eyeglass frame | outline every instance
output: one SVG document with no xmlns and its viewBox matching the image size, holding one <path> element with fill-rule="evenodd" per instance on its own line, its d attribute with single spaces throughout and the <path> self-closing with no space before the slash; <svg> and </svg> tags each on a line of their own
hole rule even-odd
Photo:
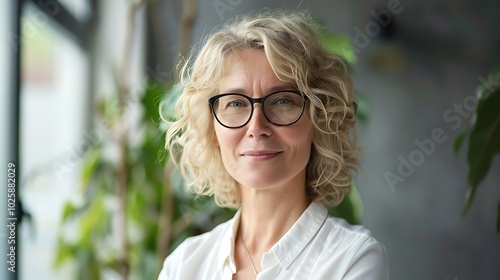
<svg viewBox="0 0 500 280">
<path fill-rule="evenodd" d="M 253 98 L 243 94 L 239 93 L 224 93 L 213 96 L 208 99 L 208 102 L 212 113 L 218 122 L 220 124 L 224 127 L 231 129 L 235 129 L 243 127 L 249 123 L 252 118 L 254 111 L 255 103 L 261 103 L 261 110 L 264 116 L 268 122 L 274 125 L 279 126 L 287 126 L 292 125 L 299 121 L 303 114 L 306 106 L 306 97 L 304 93 L 300 91 L 294 90 L 278 90 L 280 91 L 275 91 L 268 94 L 260 98 Z M 271 121 L 266 114 L 264 110 L 264 104 L 267 98 L 275 94 L 281 92 L 287 92 L 294 93 L 302 97 L 303 102 L 302 105 L 302 109 L 300 114 L 294 122 L 287 124 L 277 124 Z M 246 99 L 250 102 L 251 106 L 251 111 L 247 121 L 243 124 L 239 126 L 234 127 L 223 124 L 219 119 L 215 111 L 214 106 L 216 101 L 220 98 L 229 95 L 237 95 L 242 97 Z"/>
</svg>

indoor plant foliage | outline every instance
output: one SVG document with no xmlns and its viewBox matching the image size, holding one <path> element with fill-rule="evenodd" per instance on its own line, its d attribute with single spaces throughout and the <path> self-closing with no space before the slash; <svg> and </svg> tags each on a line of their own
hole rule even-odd
<svg viewBox="0 0 500 280">
<path fill-rule="evenodd" d="M 126 171 L 128 179 L 126 218 L 127 216 L 128 263 L 132 279 L 153 279 L 161 267 L 161 261 L 171 250 L 188 236 L 201 233 L 211 229 L 212 225 L 228 219 L 234 212 L 227 209 L 220 209 L 208 198 L 193 199 L 192 195 L 183 190 L 182 180 L 170 178 L 166 163 L 169 155 L 164 149 L 164 135 L 158 124 L 160 119 L 157 106 L 167 90 L 157 84 L 151 84 L 146 90 L 141 101 L 143 111 L 141 139 L 137 144 L 129 144 L 127 148 Z M 61 265 L 72 258 L 77 267 L 77 279 L 101 279 L 106 271 L 120 271 L 119 249 L 116 243 L 117 227 L 116 228 L 117 198 L 115 189 L 118 163 L 103 151 L 116 144 L 116 139 L 111 138 L 92 148 L 85 159 L 81 172 L 82 194 L 79 203 L 71 202 L 67 203 L 62 214 L 62 223 L 64 227 L 59 238 L 58 254 L 56 264 Z M 111 106 L 112 102 L 108 101 L 102 107 Z M 116 119 L 116 116 L 108 116 L 107 119 Z"/>
<path fill-rule="evenodd" d="M 482 84 L 477 88 L 476 93 L 477 104 L 470 125 L 458 135 L 455 141 L 454 146 L 455 153 L 457 154 L 465 139 L 469 136 L 467 151 L 468 175 L 466 197 L 466 204 L 463 211 L 464 216 L 467 213 L 473 201 L 478 188 L 480 184 L 486 176 L 491 166 L 493 159 L 500 151 L 500 88 L 497 84 L 500 79 L 500 70 L 487 77 L 490 83 Z M 500 199 L 497 206 L 497 233 L 500 234 Z"/>
</svg>

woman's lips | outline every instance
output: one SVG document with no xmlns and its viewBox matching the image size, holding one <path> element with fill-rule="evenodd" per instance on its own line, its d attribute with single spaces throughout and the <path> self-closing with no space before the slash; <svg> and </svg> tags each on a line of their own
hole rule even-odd
<svg viewBox="0 0 500 280">
<path fill-rule="evenodd" d="M 241 154 L 243 157 L 254 160 L 266 160 L 271 159 L 277 156 L 282 152 L 280 151 L 249 151 Z"/>
</svg>

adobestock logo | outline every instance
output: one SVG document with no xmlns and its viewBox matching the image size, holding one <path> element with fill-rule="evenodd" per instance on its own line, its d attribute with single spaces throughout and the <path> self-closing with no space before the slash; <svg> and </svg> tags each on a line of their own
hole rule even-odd
<svg viewBox="0 0 500 280">
<path fill-rule="evenodd" d="M 388 171 L 384 172 L 384 177 L 391 191 L 395 192 L 395 186 L 399 183 L 404 183 L 416 170 L 416 168 L 420 166 L 425 162 L 426 158 L 432 156 L 436 150 L 437 144 L 441 144 L 447 141 L 449 137 L 443 129 L 438 127 L 433 129 L 430 136 L 421 140 L 416 138 L 414 141 L 416 148 L 409 153 L 407 157 L 400 155 L 397 158 L 399 162 L 395 172 Z M 463 126 L 464 121 L 470 118 L 473 114 L 477 106 L 478 98 L 476 95 L 469 95 L 459 104 L 455 103 L 452 107 L 444 111 L 442 115 L 443 121 L 454 130 L 458 129 Z M 496 87 L 500 87 L 500 77 L 496 77 L 490 74 L 487 80 L 481 76 L 477 77 L 481 86 L 486 89 L 485 93 L 492 93 Z"/>
<path fill-rule="evenodd" d="M 387 4 L 386 9 L 382 9 L 377 12 L 373 10 L 369 12 L 373 19 L 373 20 L 368 21 L 365 25 L 363 29 L 357 26 L 353 27 L 354 33 L 353 40 L 355 52 L 359 54 L 361 50 L 365 48 L 370 44 L 372 39 L 379 35 L 383 28 L 387 27 L 393 19 L 393 16 L 399 14 L 405 9 L 399 0 L 389 0 Z M 410 2 L 413 0 L 407 0 Z"/>
<path fill-rule="evenodd" d="M 32 16 L 28 18 L 24 15 L 21 19 L 22 23 L 22 27 L 21 34 L 17 34 L 11 33 L 9 37 L 10 45 L 14 49 L 16 53 L 19 52 L 21 43 L 25 43 L 26 41 L 35 37 L 39 32 L 39 30 L 47 25 L 49 20 L 48 15 L 52 17 L 56 16 L 60 11 L 60 7 L 58 2 L 54 0 L 38 0 L 37 3 L 40 9 L 44 11 L 36 10 Z"/>
<path fill-rule="evenodd" d="M 233 11 L 233 10 L 243 2 L 243 0 L 215 0 L 213 3 L 214 8 L 217 13 L 221 22 L 225 20 L 224 13 Z"/>
<path fill-rule="evenodd" d="M 387 171 L 384 173 L 384 177 L 391 191 L 395 192 L 395 187 L 397 183 L 404 183 L 408 177 L 409 177 L 415 172 L 416 168 L 424 163 L 426 158 L 430 156 L 434 153 L 436 148 L 436 144 L 440 144 L 445 142 L 448 138 L 444 130 L 440 128 L 435 128 L 431 133 L 431 137 L 421 140 L 415 139 L 414 143 L 418 147 L 410 152 L 407 159 L 401 155 L 398 156 L 399 163 L 397 169 L 397 174 Z"/>
<path fill-rule="evenodd" d="M 63 181 L 65 176 L 72 173 L 79 168 L 84 158 L 88 155 L 91 150 L 107 141 L 113 140 L 112 136 L 116 131 L 116 123 L 106 119 L 102 119 L 97 123 L 96 128 L 88 132 L 83 132 L 83 139 L 82 139 L 74 145 L 66 147 L 65 153 L 60 156 L 56 159 L 52 161 L 52 168 L 59 181 Z M 129 95 L 125 105 L 126 114 L 130 114 L 128 108 L 134 105 L 140 104 L 143 93 L 148 89 L 154 89 L 168 76 L 169 72 L 164 72 L 160 69 L 160 65 L 158 63 L 155 68 L 148 66 L 144 69 L 145 71 L 142 82 L 134 86 L 129 89 Z M 111 104 L 109 110 L 113 112 L 120 110 L 119 100 L 114 100 Z M 155 80 L 154 84 L 149 83 L 150 79 Z M 128 116 L 122 116 L 125 118 Z"/>
</svg>

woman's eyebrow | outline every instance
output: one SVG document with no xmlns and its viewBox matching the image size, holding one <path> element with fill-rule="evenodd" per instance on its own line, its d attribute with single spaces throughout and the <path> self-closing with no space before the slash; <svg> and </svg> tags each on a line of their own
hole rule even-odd
<svg viewBox="0 0 500 280">
<path fill-rule="evenodd" d="M 271 87 L 268 92 L 269 93 L 284 90 L 296 90 L 296 87 L 292 84 L 282 84 L 284 85 L 279 85 Z"/>
<path fill-rule="evenodd" d="M 222 93 L 241 93 L 241 94 L 245 93 L 245 90 L 241 89 L 243 88 L 236 87 L 238 88 L 230 88 L 223 90 L 219 91 Z"/>
<path fill-rule="evenodd" d="M 287 90 L 296 90 L 296 87 L 292 84 L 281 84 L 283 85 L 279 85 L 273 86 L 267 90 L 266 89 L 265 94 L 267 94 L 278 91 Z M 221 93 L 238 93 L 245 94 L 246 92 L 247 91 L 240 87 L 235 87 L 233 88 L 229 88 L 221 91 Z"/>
</svg>

